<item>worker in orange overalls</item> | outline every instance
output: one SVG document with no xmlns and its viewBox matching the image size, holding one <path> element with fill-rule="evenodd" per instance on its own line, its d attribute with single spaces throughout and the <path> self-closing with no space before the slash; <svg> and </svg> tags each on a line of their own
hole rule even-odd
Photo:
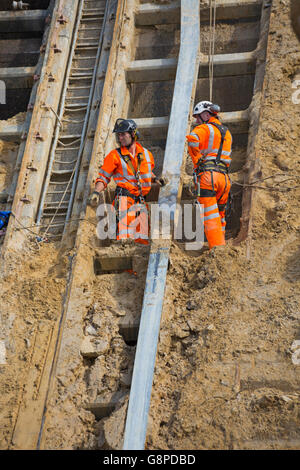
<svg viewBox="0 0 300 470">
<path fill-rule="evenodd" d="M 198 191 L 197 196 L 198 202 L 204 206 L 204 230 L 208 243 L 210 249 L 216 246 L 225 245 L 225 209 L 229 195 L 231 184 L 228 174 L 228 170 L 231 160 L 231 156 L 232 136 L 228 129 L 222 125 L 217 116 L 220 111 L 220 107 L 208 101 L 201 101 L 194 108 L 193 115 L 196 119 L 197 125 L 187 137 L 188 145 L 188 150 L 194 165 L 194 180 Z"/>
<path fill-rule="evenodd" d="M 152 182 L 156 182 L 162 186 L 163 180 L 158 178 L 153 174 L 154 162 L 152 153 L 141 145 L 137 140 L 139 136 L 136 124 L 132 119 L 119 119 L 116 122 L 113 131 L 116 135 L 116 139 L 120 147 L 111 151 L 105 158 L 95 183 L 95 189 L 92 194 L 89 201 L 92 206 L 98 206 L 101 192 L 106 188 L 112 176 L 117 185 L 113 204 L 116 210 L 117 222 L 117 231 L 116 236 L 117 240 L 134 239 L 136 243 L 144 244 L 148 244 L 148 236 L 149 232 L 148 225 L 148 209 L 144 198 L 150 192 Z"/>
</svg>

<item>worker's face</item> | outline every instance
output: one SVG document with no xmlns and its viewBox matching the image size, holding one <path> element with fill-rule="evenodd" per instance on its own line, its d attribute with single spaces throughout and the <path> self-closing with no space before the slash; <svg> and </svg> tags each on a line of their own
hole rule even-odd
<svg viewBox="0 0 300 470">
<path fill-rule="evenodd" d="M 122 133 L 118 133 L 118 137 L 121 147 L 131 145 L 132 141 L 132 137 L 130 133 L 128 132 L 120 132 Z"/>
<path fill-rule="evenodd" d="M 196 121 L 197 124 L 201 124 L 208 121 L 210 119 L 211 115 L 206 111 L 205 111 L 200 114 L 195 115 Z"/>
</svg>

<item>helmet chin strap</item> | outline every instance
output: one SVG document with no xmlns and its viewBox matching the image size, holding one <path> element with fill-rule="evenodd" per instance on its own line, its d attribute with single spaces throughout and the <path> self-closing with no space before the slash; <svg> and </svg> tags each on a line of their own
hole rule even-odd
<svg viewBox="0 0 300 470">
<path fill-rule="evenodd" d="M 131 146 L 135 141 L 134 137 L 133 137 L 131 133 L 131 143 L 125 147 L 128 149 L 128 151 Z"/>
</svg>

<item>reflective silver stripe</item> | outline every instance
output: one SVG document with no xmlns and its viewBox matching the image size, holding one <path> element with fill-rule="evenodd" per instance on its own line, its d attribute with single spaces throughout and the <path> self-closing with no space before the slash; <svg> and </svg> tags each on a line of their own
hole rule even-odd
<svg viewBox="0 0 300 470">
<path fill-rule="evenodd" d="M 116 173 L 113 175 L 114 179 L 119 178 L 124 179 L 124 178 L 128 180 L 132 180 L 136 182 L 137 181 L 135 176 L 131 175 L 129 175 L 125 176 L 119 173 Z"/>
<path fill-rule="evenodd" d="M 213 213 L 213 214 L 206 216 L 204 216 L 204 221 L 216 218 L 219 218 L 220 217 L 219 213 Z"/>
<path fill-rule="evenodd" d="M 210 157 L 206 157 L 205 160 L 206 161 L 214 161 L 216 160 L 216 156 L 208 156 Z M 230 163 L 231 161 L 231 159 L 230 158 L 224 159 L 220 158 L 222 159 L 219 160 L 225 163 Z"/>
<path fill-rule="evenodd" d="M 143 148 L 147 163 L 148 163 L 148 167 L 150 174 L 152 170 L 151 169 L 151 161 L 149 153 L 147 149 L 145 148 Z"/>
<path fill-rule="evenodd" d="M 145 173 L 147 174 L 142 174 L 140 175 L 140 179 L 151 179 L 152 175 L 152 173 Z"/>
<path fill-rule="evenodd" d="M 126 214 L 127 215 L 128 210 L 126 209 L 124 210 L 120 210 L 118 211 L 118 215 L 123 218 Z"/>
<path fill-rule="evenodd" d="M 125 178 L 123 177 L 121 178 L 114 178 L 114 181 L 117 183 L 125 183 Z M 128 184 L 129 183 L 133 186 L 135 187 L 136 185 L 136 181 L 131 181 L 129 182 L 128 180 Z"/>
<path fill-rule="evenodd" d="M 216 157 L 218 153 L 218 149 L 213 149 L 207 152 L 207 154 L 217 154 L 216 155 Z M 226 156 L 230 157 L 231 153 L 232 152 L 226 152 L 222 151 L 221 156 L 228 157 Z M 212 156 L 214 155 L 210 155 Z"/>
<path fill-rule="evenodd" d="M 188 142 L 188 146 L 191 147 L 199 147 L 199 143 L 193 142 Z"/>
<path fill-rule="evenodd" d="M 141 187 L 146 188 L 150 187 L 151 185 L 149 181 L 149 183 L 143 182 L 141 182 Z"/>
<path fill-rule="evenodd" d="M 99 173 L 99 178 L 101 178 L 108 182 L 110 181 L 110 178 L 109 178 L 105 176 L 101 174 L 103 173 Z"/>
<path fill-rule="evenodd" d="M 221 223 L 225 223 L 226 222 L 225 218 L 221 218 Z"/>
<path fill-rule="evenodd" d="M 207 124 L 208 127 L 210 131 L 209 137 L 208 148 L 207 146 L 208 153 L 212 152 L 213 145 L 215 132 L 214 130 L 214 126 L 210 125 L 212 124 Z"/>
<path fill-rule="evenodd" d="M 123 173 L 123 178 L 124 176 L 127 180 L 129 177 L 129 175 L 127 165 L 122 157 L 120 157 Z"/>
<path fill-rule="evenodd" d="M 124 229 L 119 231 L 119 235 L 135 234 L 134 233 L 134 229 L 132 228 L 127 228 L 129 229 Z"/>
<path fill-rule="evenodd" d="M 113 173 L 109 173 L 105 171 L 101 168 L 99 171 L 99 173 L 103 174 L 104 175 L 109 178 L 111 178 L 112 174 Z"/>
<path fill-rule="evenodd" d="M 136 232 L 135 236 L 136 240 L 138 238 L 146 240 L 148 239 L 148 235 L 140 233 L 141 232 Z"/>
<path fill-rule="evenodd" d="M 199 141 L 199 137 L 195 132 L 194 134 L 193 132 L 189 135 L 192 136 L 198 139 Z"/>
<path fill-rule="evenodd" d="M 211 157 L 206 157 L 205 161 L 209 161 L 216 160 L 216 156 L 209 156 Z"/>
<path fill-rule="evenodd" d="M 222 226 L 222 231 L 225 231 L 225 226 Z"/>
<path fill-rule="evenodd" d="M 96 181 L 96 183 L 99 182 L 104 182 L 102 183 L 106 185 L 109 183 L 105 180 L 107 179 L 104 177 L 99 176 Z"/>
<path fill-rule="evenodd" d="M 204 207 L 204 212 L 208 212 L 214 209 L 218 209 L 218 205 L 216 203 L 212 205 L 207 207 Z"/>
<path fill-rule="evenodd" d="M 222 150 L 221 156 L 230 156 L 231 154 L 231 152 Z M 212 149 L 207 152 L 209 153 L 216 153 L 216 154 L 218 153 L 218 149 Z"/>
</svg>

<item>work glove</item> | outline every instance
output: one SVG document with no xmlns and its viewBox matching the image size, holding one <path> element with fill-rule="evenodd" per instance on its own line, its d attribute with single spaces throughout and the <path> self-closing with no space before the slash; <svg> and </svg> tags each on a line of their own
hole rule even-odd
<svg viewBox="0 0 300 470">
<path fill-rule="evenodd" d="M 165 185 L 166 183 L 165 179 L 161 177 L 162 178 L 157 178 L 157 176 L 154 180 L 155 183 L 159 184 L 160 187 L 161 185 L 161 187 Z"/>
<path fill-rule="evenodd" d="M 88 204 L 93 207 L 97 207 L 99 205 L 100 199 L 100 193 L 97 191 L 93 191 L 93 192 L 90 196 L 88 200 Z"/>
</svg>

